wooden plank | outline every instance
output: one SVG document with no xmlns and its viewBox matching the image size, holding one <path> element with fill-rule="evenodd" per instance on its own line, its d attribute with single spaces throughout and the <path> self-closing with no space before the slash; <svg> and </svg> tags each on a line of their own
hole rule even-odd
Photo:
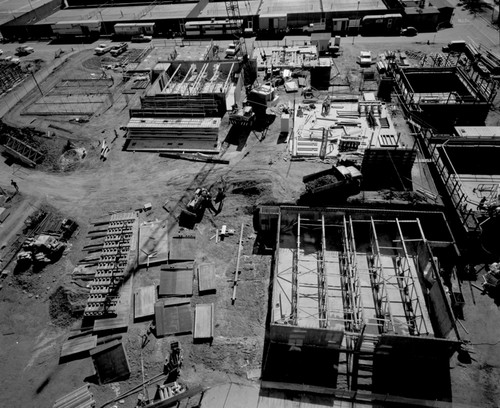
<svg viewBox="0 0 500 408">
<path fill-rule="evenodd" d="M 157 337 L 161 337 L 169 335 L 184 333 L 190 333 L 192 330 L 191 307 L 189 304 L 182 304 L 174 306 L 165 306 L 161 300 L 155 304 L 155 317 L 156 333 Z"/>
<path fill-rule="evenodd" d="M 98 332 L 107 331 L 126 331 L 129 323 L 129 316 L 121 315 L 123 316 L 111 317 L 113 318 L 98 319 L 95 321 L 93 331 L 94 333 Z"/>
<path fill-rule="evenodd" d="M 172 237 L 171 244 L 169 254 L 169 261 L 194 261 L 194 257 L 196 252 L 196 248 L 197 242 L 194 236 L 189 236 L 183 237 Z"/>
<path fill-rule="evenodd" d="M 196 305 L 195 312 L 195 316 L 194 339 L 212 339 L 214 331 L 214 303 L 208 304 L 200 304 Z"/>
<path fill-rule="evenodd" d="M 127 356 L 121 342 L 117 340 L 101 345 L 90 351 L 94 365 L 100 384 L 105 384 L 127 378 L 130 374 L 130 370 Z"/>
<path fill-rule="evenodd" d="M 88 336 L 71 339 L 64 342 L 62 346 L 60 357 L 62 358 L 81 353 L 84 353 L 96 347 L 97 343 L 97 336 L 96 335 L 92 336 Z"/>
<path fill-rule="evenodd" d="M 185 304 L 190 304 L 191 302 L 192 301 L 188 298 L 179 298 L 171 297 L 173 298 L 168 298 L 159 300 L 159 302 L 163 302 L 163 303 L 165 307 L 172 306 L 177 306 Z"/>
<path fill-rule="evenodd" d="M 198 284 L 199 292 L 214 291 L 216 288 L 215 265 L 214 263 L 205 263 L 198 265 L 197 269 L 198 277 Z"/>
<path fill-rule="evenodd" d="M 134 318 L 137 319 L 152 316 L 154 315 L 154 307 L 156 300 L 156 285 L 150 285 L 148 286 L 139 288 L 135 293 L 134 300 Z"/>
<path fill-rule="evenodd" d="M 160 277 L 159 296 L 191 296 L 193 293 L 193 281 L 192 270 L 172 270 L 168 271 L 164 270 L 160 272 Z"/>
</svg>

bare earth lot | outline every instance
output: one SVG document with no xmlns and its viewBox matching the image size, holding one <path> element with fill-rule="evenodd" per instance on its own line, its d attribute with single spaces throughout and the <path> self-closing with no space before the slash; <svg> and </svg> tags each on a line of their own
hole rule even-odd
<svg viewBox="0 0 500 408">
<path fill-rule="evenodd" d="M 321 161 L 290 162 L 286 143 L 279 143 L 280 121 L 277 117 L 266 132 L 254 132 L 233 139 L 222 157 L 230 161 L 230 165 L 208 164 L 161 158 L 152 153 L 130 153 L 122 151 L 124 131 L 119 129 L 128 121 L 128 101 L 122 93 L 121 73 L 113 73 L 113 106 L 97 111 L 89 123 L 77 124 L 67 121 L 72 116 L 26 116 L 21 114 L 41 96 L 35 89 L 3 119 L 6 123 L 19 126 L 31 125 L 43 131 L 52 130 L 56 137 L 46 141 L 49 159 L 35 171 L 0 161 L 0 187 L 9 188 L 11 179 L 15 179 L 22 193 L 13 204 L 18 208 L 1 227 L 2 242 L 11 241 L 13 235 L 3 238 L 6 231 L 14 231 L 32 206 L 49 205 L 61 213 L 78 221 L 82 230 L 71 240 L 72 248 L 59 262 L 36 274 L 28 272 L 7 277 L 0 292 L 0 382 L 2 386 L 2 407 L 49 407 L 59 397 L 82 385 L 85 378 L 93 373 L 89 359 L 58 365 L 58 359 L 61 345 L 66 335 L 78 326 L 78 319 L 72 320 L 59 309 L 60 318 L 49 313 L 54 302 L 51 297 L 60 285 L 70 285 L 69 275 L 82 256 L 90 220 L 118 210 L 126 211 L 141 208 L 144 203 L 151 202 L 154 210 L 141 214 L 141 220 L 168 219 L 168 229 L 174 234 L 178 229 L 175 217 L 197 187 L 209 187 L 224 180 L 229 189 L 222 213 L 214 217 L 208 212 L 194 231 L 198 241 L 196 260 L 215 262 L 217 267 L 217 294 L 200 297 L 195 290 L 194 303 L 215 303 L 216 326 L 214 344 L 193 345 L 191 335 L 179 336 L 185 358 L 181 381 L 206 387 L 226 382 L 253 383 L 247 377 L 248 371 L 262 367 L 271 257 L 253 254 L 255 239 L 252 223 L 253 208 L 256 204 L 297 201 L 303 188 L 302 175 L 330 167 Z M 485 407 L 495 407 L 500 399 L 500 340 L 499 311 L 489 298 L 474 294 L 467 287 L 464 325 L 470 333 L 461 332 L 465 339 L 471 339 L 474 361 L 467 365 L 453 359 L 451 372 L 454 401 Z M 147 323 L 130 324 L 123 341 L 129 357 L 132 374 L 128 381 L 92 388 L 99 405 L 141 382 L 140 358 L 141 336 L 146 331 Z M 93 57 L 92 51 L 82 51 L 71 58 L 41 86 L 46 91 L 68 76 L 90 78 L 91 74 L 100 75 L 101 71 L 87 61 Z M 151 334 L 149 343 L 143 350 L 145 373 L 150 377 L 160 373 L 172 338 L 156 339 Z M 336 81 L 343 83 L 348 75 L 353 92 L 359 84 L 359 66 L 353 61 L 363 47 L 344 43 L 343 55 L 335 60 L 340 73 Z M 69 140 L 88 151 L 85 160 L 62 171 L 58 160 L 63 147 Z M 231 305 L 231 283 L 236 265 L 239 227 L 243 223 L 245 227 L 240 282 L 235 305 Z M 375 56 L 389 48 L 425 52 L 438 52 L 439 46 L 413 43 L 403 47 L 380 43 L 369 48 Z M 145 284 L 159 282 L 159 268 L 140 269 L 132 278 L 133 290 Z M 236 230 L 236 234 L 217 244 L 209 238 L 224 224 Z M 112 145 L 107 161 L 99 161 L 99 145 L 104 138 Z M 280 88 L 280 104 L 301 96 L 297 94 L 287 94 Z M 133 407 L 137 399 L 134 395 L 118 406 Z M 499 118 L 495 111 L 488 122 L 497 125 Z M 227 117 L 221 130 L 223 139 L 228 131 Z M 170 213 L 161 208 L 167 199 Z M 67 130 L 53 129 L 52 124 Z"/>
</svg>

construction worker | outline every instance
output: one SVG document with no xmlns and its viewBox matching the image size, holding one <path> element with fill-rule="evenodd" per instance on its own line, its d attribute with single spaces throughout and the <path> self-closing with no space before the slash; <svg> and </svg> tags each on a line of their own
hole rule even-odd
<svg viewBox="0 0 500 408">
<path fill-rule="evenodd" d="M 486 197 L 483 197 L 480 201 L 477 207 L 477 210 L 481 210 L 485 209 L 485 207 Z"/>
<path fill-rule="evenodd" d="M 11 184 L 15 189 L 17 194 L 19 191 L 19 189 L 17 183 L 13 180 L 11 180 Z"/>
</svg>

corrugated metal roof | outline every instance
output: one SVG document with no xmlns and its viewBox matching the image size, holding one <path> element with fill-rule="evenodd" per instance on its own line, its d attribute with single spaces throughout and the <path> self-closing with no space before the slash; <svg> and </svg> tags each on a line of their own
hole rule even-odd
<svg viewBox="0 0 500 408">
<path fill-rule="evenodd" d="M 458 126 L 454 128 L 456 132 L 460 137 L 481 138 L 500 137 L 500 126 Z"/>
<path fill-rule="evenodd" d="M 92 19 L 98 19 L 107 22 L 124 22 L 132 20 L 139 22 L 138 20 L 150 21 L 155 20 L 164 20 L 185 19 L 195 6 L 195 3 L 174 3 L 172 4 L 158 5 L 149 10 L 147 7 L 141 6 L 108 7 L 102 8 L 68 9 L 60 10 L 36 24 L 51 24 L 64 21 Z"/>
<path fill-rule="evenodd" d="M 358 0 L 322 0 L 324 12 L 335 11 L 350 11 L 383 10 L 387 10 L 387 6 L 385 5 L 383 1 L 375 0 L 360 0 L 358 9 Z"/>
<path fill-rule="evenodd" d="M 219 18 L 223 17 L 226 18 L 227 14 L 226 8 L 224 2 L 209 2 L 202 10 L 199 14 L 198 18 L 212 17 Z M 241 17 L 257 15 L 260 3 L 260 0 L 253 0 L 249 1 L 237 1 Z"/>
<path fill-rule="evenodd" d="M 260 17 L 270 18 L 279 17 L 284 17 L 288 14 L 320 13 L 322 12 L 320 0 L 312 0 L 308 1 L 298 0 L 263 0 L 259 12 Z"/>
</svg>

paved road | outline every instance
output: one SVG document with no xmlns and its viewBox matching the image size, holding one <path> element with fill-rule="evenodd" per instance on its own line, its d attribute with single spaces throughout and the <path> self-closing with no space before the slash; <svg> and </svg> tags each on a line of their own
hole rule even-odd
<svg viewBox="0 0 500 408">
<path fill-rule="evenodd" d="M 461 39 L 495 50 L 500 49 L 500 32 L 491 24 L 490 15 L 484 16 L 475 16 L 457 6 L 453 18 L 453 28 L 442 29 L 436 32 L 428 33 L 421 33 L 414 37 L 364 37 L 358 36 L 353 40 L 357 44 L 385 43 L 404 44 L 421 43 L 429 42 L 444 45 L 453 40 Z M 41 41 L 34 41 L 23 43 L 34 48 L 35 52 L 29 56 L 21 57 L 21 59 L 30 59 L 40 58 L 49 62 L 53 60 L 58 50 L 68 51 L 75 50 L 92 49 L 101 43 L 111 43 L 110 39 L 102 38 L 92 43 L 86 44 L 53 44 Z M 153 39 L 152 44 L 156 46 L 176 47 L 186 42 L 181 39 Z M 4 52 L 3 57 L 14 54 L 19 44 L 15 43 L 1 44 L 0 47 Z M 288 36 L 283 39 L 292 44 L 310 40 L 309 36 Z M 257 41 L 253 39 L 246 40 L 256 46 L 266 45 L 268 41 Z M 131 43 L 130 48 L 143 48 L 150 44 L 138 43 Z M 230 40 L 216 41 L 223 50 L 229 44 Z M 342 45 L 352 44 L 352 37 L 342 39 Z M 456 5 L 458 0 L 449 0 Z M 196 40 L 192 43 L 201 43 Z"/>
</svg>

